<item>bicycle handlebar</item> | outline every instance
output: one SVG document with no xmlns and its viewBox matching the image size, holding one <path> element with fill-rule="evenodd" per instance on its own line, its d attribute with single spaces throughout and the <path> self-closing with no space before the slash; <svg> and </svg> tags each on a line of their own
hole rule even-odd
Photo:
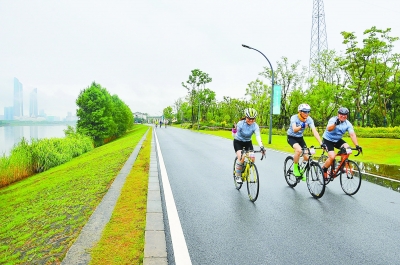
<svg viewBox="0 0 400 265">
<path fill-rule="evenodd" d="M 260 150 L 247 150 L 243 149 L 242 151 L 242 155 L 245 153 L 253 152 L 256 153 L 262 153 L 262 152 L 261 148 Z M 261 159 L 259 160 L 263 160 L 264 156 L 265 158 L 265 153 L 261 156 Z M 263 150 L 265 151 L 265 149 Z"/>
<path fill-rule="evenodd" d="M 357 150 L 357 154 L 354 154 L 354 156 L 360 156 L 358 155 L 362 154 L 362 149 L 352 148 L 354 147 L 350 147 L 346 149 Z M 343 147 L 336 153 L 339 154 L 344 151 L 345 153 L 346 148 Z M 322 154 L 324 154 L 324 152 L 327 152 L 327 150 L 323 148 L 319 147 L 319 148 L 318 147 L 314 147 L 314 149 L 318 149 L 323 149 L 323 153 Z"/>
</svg>

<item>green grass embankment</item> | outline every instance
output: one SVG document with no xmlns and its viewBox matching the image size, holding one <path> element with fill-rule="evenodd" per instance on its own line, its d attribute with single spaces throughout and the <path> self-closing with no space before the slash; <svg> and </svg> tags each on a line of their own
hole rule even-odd
<svg viewBox="0 0 400 265">
<path fill-rule="evenodd" d="M 0 250 L 0 264 L 59 264 L 70 247 L 109 188 L 115 178 L 135 147 L 149 127 L 142 125 L 135 125 L 134 130 L 119 139 L 79 156 L 64 164 L 0 189 Z"/>
</svg>

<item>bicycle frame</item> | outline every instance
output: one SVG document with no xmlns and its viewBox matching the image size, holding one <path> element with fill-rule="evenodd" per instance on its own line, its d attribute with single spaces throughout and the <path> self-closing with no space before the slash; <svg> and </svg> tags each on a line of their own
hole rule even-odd
<svg viewBox="0 0 400 265">
<path fill-rule="evenodd" d="M 257 200 L 259 191 L 259 176 L 257 168 L 253 159 L 250 155 L 251 152 L 258 153 L 263 151 L 259 151 L 247 150 L 243 149 L 241 154 L 240 161 L 243 159 L 243 163 L 241 175 L 243 182 L 246 182 L 248 194 L 250 201 L 254 202 Z M 234 181 L 236 189 L 238 190 L 242 187 L 242 183 L 237 183 L 235 179 L 236 178 L 235 174 L 236 168 L 236 161 L 240 159 L 236 156 L 234 161 L 233 172 Z M 261 158 L 261 161 L 264 157 L 264 154 Z"/>
<path fill-rule="evenodd" d="M 315 153 L 315 147 L 311 146 L 310 148 L 304 147 L 303 146 L 298 165 L 300 173 L 300 176 L 294 176 L 294 158 L 291 154 L 285 159 L 284 164 L 284 173 L 285 179 L 288 185 L 293 188 L 302 180 L 305 174 L 308 189 L 310 193 L 313 197 L 318 199 L 322 197 L 325 191 L 325 183 L 321 166 L 317 162 L 313 160 L 313 156 Z M 303 163 L 305 156 L 309 156 L 305 163 Z"/>
<path fill-rule="evenodd" d="M 347 149 L 343 147 L 336 153 L 335 157 L 341 157 L 341 159 L 338 166 L 336 168 L 336 164 L 337 162 L 335 158 L 330 167 L 331 169 L 329 174 L 331 178 L 336 178 L 338 175 L 339 171 L 341 171 L 343 167 L 347 167 L 343 165 L 348 165 L 347 161 L 348 162 L 350 154 L 352 154 L 345 150 Z M 360 150 L 359 150 L 355 148 L 346 148 L 352 150 L 356 150 L 359 152 L 353 156 L 357 156 L 360 154 Z M 323 153 L 320 155 L 322 156 L 325 154 L 326 150 L 324 149 L 323 148 Z M 349 170 L 352 174 L 353 168 L 348 169 L 348 168 L 344 170 Z"/>
<path fill-rule="evenodd" d="M 302 158 L 304 159 L 304 155 L 308 155 L 308 159 L 305 165 L 304 164 L 304 160 L 303 160 L 301 164 L 299 159 L 299 167 L 301 175 L 301 176 L 296 178 L 299 180 L 301 180 L 305 172 L 310 169 L 310 165 L 313 160 L 312 158 L 315 152 L 311 152 L 312 149 L 319 149 L 312 146 L 310 148 L 306 147 L 303 147 L 300 155 L 300 159 Z"/>
</svg>

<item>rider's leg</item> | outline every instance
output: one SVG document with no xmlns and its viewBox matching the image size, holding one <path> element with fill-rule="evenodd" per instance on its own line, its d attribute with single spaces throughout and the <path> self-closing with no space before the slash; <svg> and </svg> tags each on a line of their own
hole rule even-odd
<svg viewBox="0 0 400 265">
<path fill-rule="evenodd" d="M 242 157 L 242 150 L 241 152 L 240 150 L 236 152 L 237 158 L 236 166 L 235 167 L 235 171 L 236 179 L 237 183 L 242 183 L 242 177 L 241 179 L 243 165 L 244 161 L 244 157 Z"/>
<path fill-rule="evenodd" d="M 301 175 L 300 171 L 299 170 L 298 164 L 301 153 L 302 150 L 300 145 L 298 143 L 294 143 L 296 144 L 293 144 L 294 154 L 293 159 L 294 161 L 293 172 L 296 177 L 300 177 Z"/>
</svg>

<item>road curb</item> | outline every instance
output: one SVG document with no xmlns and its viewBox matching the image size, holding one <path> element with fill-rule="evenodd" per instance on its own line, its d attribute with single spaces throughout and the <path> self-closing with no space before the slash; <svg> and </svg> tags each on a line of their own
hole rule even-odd
<svg viewBox="0 0 400 265">
<path fill-rule="evenodd" d="M 167 257 L 165 233 L 161 197 L 159 179 L 158 166 L 155 143 L 154 137 L 153 135 L 151 142 L 150 164 L 149 171 L 149 179 L 148 188 L 147 205 L 145 239 L 144 256 L 143 265 L 168 265 Z"/>
</svg>

